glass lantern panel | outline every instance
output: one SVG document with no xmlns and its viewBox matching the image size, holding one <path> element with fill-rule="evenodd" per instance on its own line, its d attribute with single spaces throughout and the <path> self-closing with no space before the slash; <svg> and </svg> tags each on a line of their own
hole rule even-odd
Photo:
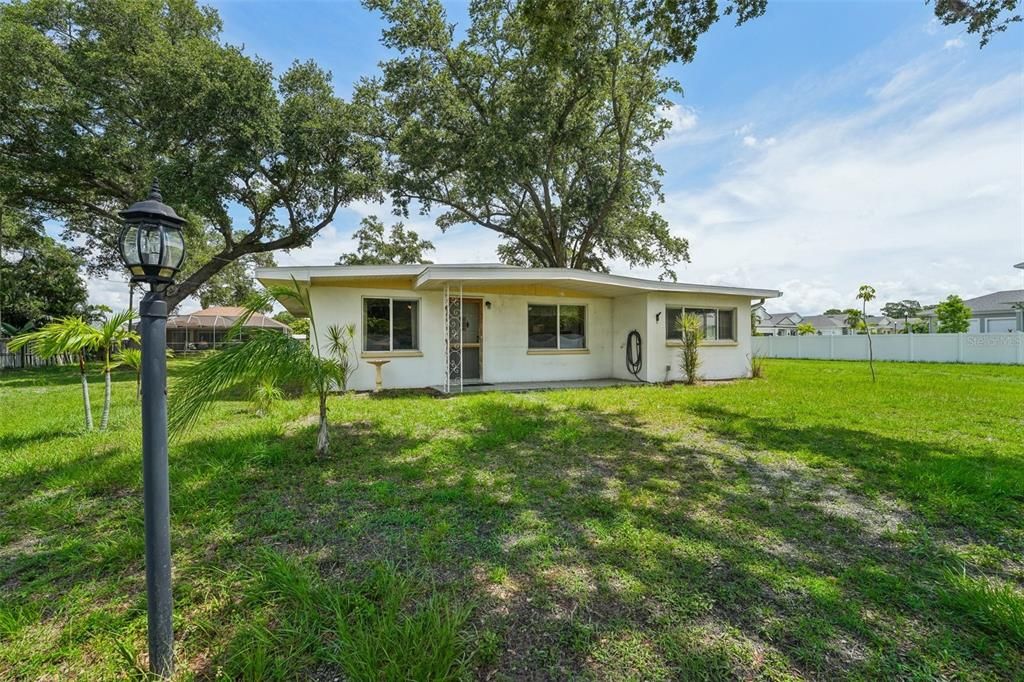
<svg viewBox="0 0 1024 682">
<path fill-rule="evenodd" d="M 166 238 L 164 260 L 162 264 L 175 270 L 179 269 L 184 255 L 184 246 L 182 234 L 178 229 L 167 229 L 165 233 L 165 240 Z"/>
<path fill-rule="evenodd" d="M 141 237 L 139 241 L 140 247 L 140 253 L 143 264 L 150 265 L 156 265 L 160 264 L 161 247 L 161 229 L 159 225 L 144 225 L 140 227 Z"/>
<path fill-rule="evenodd" d="M 126 230 L 122 238 L 122 253 L 126 263 L 129 267 L 138 264 L 140 261 L 138 246 L 138 228 L 133 225 Z"/>
</svg>

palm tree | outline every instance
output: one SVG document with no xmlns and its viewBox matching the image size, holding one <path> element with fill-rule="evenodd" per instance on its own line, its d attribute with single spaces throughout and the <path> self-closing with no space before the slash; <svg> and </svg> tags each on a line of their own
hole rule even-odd
<svg viewBox="0 0 1024 682">
<path fill-rule="evenodd" d="M 136 400 L 138 401 L 141 395 L 141 350 L 137 348 L 129 347 L 123 349 L 115 356 L 115 360 L 121 365 L 134 370 L 136 377 Z"/>
<path fill-rule="evenodd" d="M 229 333 L 229 338 L 239 337 L 242 329 L 251 315 L 271 304 L 274 299 L 294 299 L 309 311 L 310 341 L 304 342 L 276 331 L 261 329 L 246 329 L 246 340 L 208 356 L 188 370 L 175 385 L 171 395 L 169 422 L 171 433 L 178 436 L 193 426 L 201 415 L 222 391 L 238 384 L 256 384 L 269 380 L 279 385 L 286 380 L 299 382 L 318 395 L 319 425 L 316 444 L 316 455 L 323 456 L 329 452 L 329 438 L 327 424 L 327 398 L 332 390 L 347 390 L 347 383 L 355 367 L 353 356 L 354 325 L 333 326 L 326 331 L 330 342 L 327 355 L 321 352 L 316 322 L 308 294 L 294 280 L 291 286 L 273 286 L 249 301 L 245 312 L 235 323 Z"/>
<path fill-rule="evenodd" d="M 867 284 L 860 286 L 857 296 L 858 299 L 862 300 L 862 317 L 868 340 L 869 352 L 869 364 L 873 382 L 876 381 L 875 371 L 873 365 L 873 350 L 870 329 L 867 318 L 866 309 L 866 304 L 875 298 L 876 290 Z"/>
<path fill-rule="evenodd" d="M 136 332 L 129 330 L 127 326 L 137 316 L 133 310 L 128 309 L 110 316 L 104 320 L 102 326 L 97 330 L 96 348 L 102 351 L 103 355 L 104 386 L 104 402 L 100 430 L 106 430 L 108 423 L 111 404 L 111 370 L 114 364 L 113 351 L 129 341 L 139 342 L 139 336 Z"/>
<path fill-rule="evenodd" d="M 49 358 L 68 353 L 78 358 L 84 406 L 86 430 L 92 430 L 93 424 L 86 369 L 86 353 L 96 347 L 97 331 L 81 318 L 71 316 L 49 323 L 38 330 L 22 334 L 12 339 L 8 346 L 14 351 L 26 345 L 30 346 L 35 354 L 43 358 Z"/>
<path fill-rule="evenodd" d="M 141 371 L 142 357 L 140 348 L 128 347 L 124 347 L 116 354 L 114 358 L 120 366 L 127 367 L 134 370 L 136 378 L 136 400 L 138 401 L 141 396 Z M 172 349 L 166 348 L 166 359 L 170 359 L 174 357 L 174 353 Z"/>
</svg>

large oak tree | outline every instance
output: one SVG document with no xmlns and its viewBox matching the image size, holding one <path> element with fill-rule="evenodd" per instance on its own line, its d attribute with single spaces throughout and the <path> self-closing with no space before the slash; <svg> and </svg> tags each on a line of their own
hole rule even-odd
<svg viewBox="0 0 1024 682">
<path fill-rule="evenodd" d="M 654 208 L 662 199 L 659 168 L 652 151 L 671 126 L 664 112 L 678 84 L 663 73 L 668 63 L 693 59 L 697 38 L 720 17 L 717 2 L 594 0 L 558 3 L 535 1 L 476 0 L 470 4 L 470 24 L 460 37 L 438 0 L 368 0 L 367 5 L 381 12 L 387 22 L 383 43 L 399 54 L 382 64 L 383 76 L 363 82 L 358 96 L 378 113 L 375 132 L 384 147 L 393 202 L 405 213 L 414 202 L 426 211 L 439 206 L 443 211 L 437 222 L 443 230 L 460 223 L 473 223 L 501 235 L 499 255 L 506 263 L 602 270 L 614 259 L 636 266 L 657 266 L 665 276 L 674 278 L 673 266 L 688 259 L 688 241 L 675 235 Z M 764 0 L 739 0 L 726 6 L 741 22 L 764 11 Z"/>
<path fill-rule="evenodd" d="M 269 65 L 220 40 L 221 21 L 212 9 L 197 6 L 194 0 L 25 0 L 0 7 L 0 193 L 10 205 L 63 223 L 66 237 L 82 240 L 93 272 L 119 268 L 115 246 L 119 225 L 117 211 L 144 196 L 153 176 L 160 179 L 165 199 L 189 220 L 187 273 L 167 295 L 172 306 L 197 291 L 225 266 L 249 255 L 306 246 L 349 200 L 376 196 L 377 150 L 360 136 L 365 112 L 333 95 L 329 74 L 310 63 L 296 63 L 276 80 Z"/>
</svg>

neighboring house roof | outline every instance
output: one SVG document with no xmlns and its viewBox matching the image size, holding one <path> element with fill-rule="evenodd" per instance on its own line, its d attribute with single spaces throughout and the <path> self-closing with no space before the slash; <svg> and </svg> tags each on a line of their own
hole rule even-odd
<svg viewBox="0 0 1024 682">
<path fill-rule="evenodd" d="M 758 314 L 759 321 L 758 326 L 771 327 L 791 327 L 795 328 L 803 319 L 799 314 L 794 312 L 776 313 L 770 313 L 766 310 L 761 308 Z"/>
<path fill-rule="evenodd" d="M 406 286 L 416 290 L 440 290 L 447 284 L 478 286 L 507 286 L 540 285 L 555 286 L 576 291 L 584 295 L 610 297 L 649 292 L 701 293 L 742 296 L 752 298 L 776 298 L 782 294 L 777 290 L 658 281 L 620 275 L 564 268 L 525 268 L 500 264 L 415 264 L 411 265 L 322 266 L 258 268 L 255 277 L 265 284 L 290 283 L 293 279 L 300 284 L 344 282 L 349 284 L 363 280 L 368 287 L 381 280 L 406 280 Z M 289 300 L 281 302 L 294 314 L 307 314 L 297 302 Z"/>
<path fill-rule="evenodd" d="M 842 316 L 816 315 L 803 318 L 801 323 L 808 323 L 814 326 L 815 329 L 820 331 L 837 328 L 841 329 L 848 326 Z"/>
<path fill-rule="evenodd" d="M 797 313 L 780 313 L 772 314 L 762 309 L 759 315 L 759 327 L 795 328 L 800 324 L 810 324 L 818 331 L 849 328 L 845 315 L 822 315 L 802 316 Z M 883 316 L 869 316 L 866 317 L 869 325 L 878 328 L 896 327 L 896 323 L 893 319 Z"/>
<path fill-rule="evenodd" d="M 1024 301 L 1024 289 L 1002 291 L 964 300 L 965 305 L 971 309 L 972 314 L 997 313 L 1013 313 L 1015 304 Z M 936 317 L 935 308 L 921 311 L 921 317 Z"/>
<path fill-rule="evenodd" d="M 246 308 L 217 306 L 186 314 L 168 316 L 167 329 L 229 329 L 239 317 L 244 314 Z M 290 326 L 259 313 L 255 313 L 246 321 L 245 328 L 269 328 L 284 331 L 290 331 Z"/>
</svg>

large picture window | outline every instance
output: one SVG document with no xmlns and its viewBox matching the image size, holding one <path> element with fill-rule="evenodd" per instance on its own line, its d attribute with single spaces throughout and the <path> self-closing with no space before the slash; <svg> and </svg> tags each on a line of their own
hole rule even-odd
<svg viewBox="0 0 1024 682">
<path fill-rule="evenodd" d="M 413 350 L 418 350 L 418 301 L 388 298 L 364 298 L 363 302 L 364 312 L 364 350 L 371 352 L 383 352 Z"/>
<path fill-rule="evenodd" d="M 528 307 L 528 349 L 586 349 L 586 305 L 553 305 L 531 304 Z"/>
<path fill-rule="evenodd" d="M 704 339 L 712 341 L 736 341 L 736 309 L 666 307 L 666 339 L 682 341 L 682 333 L 679 327 L 679 321 L 684 314 L 694 314 L 700 318 Z"/>
</svg>

